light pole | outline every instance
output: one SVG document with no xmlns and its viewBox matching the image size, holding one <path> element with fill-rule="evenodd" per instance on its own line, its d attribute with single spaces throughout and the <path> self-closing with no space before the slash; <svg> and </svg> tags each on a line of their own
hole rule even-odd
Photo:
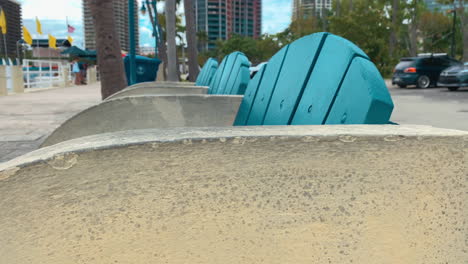
<svg viewBox="0 0 468 264">
<path fill-rule="evenodd" d="M 153 1 L 147 0 L 142 1 L 142 6 L 140 10 L 143 16 L 144 15 L 145 15 L 148 8 L 149 12 L 150 20 L 152 24 L 153 30 L 153 35 L 155 38 L 155 56 L 157 59 L 158 55 L 158 44 L 160 40 L 161 42 L 161 35 L 159 29 L 160 29 L 158 21 L 157 6 L 157 5 L 156 1 L 152 0 Z M 151 10 L 151 6 L 154 13 Z"/>
<path fill-rule="evenodd" d="M 135 0 L 128 0 L 129 20 L 129 29 L 130 49 L 129 53 L 130 65 L 129 69 L 130 71 L 130 79 L 129 84 L 132 85 L 136 83 L 136 66 L 135 55 L 136 51 L 135 44 L 135 29 L 134 8 Z"/>
</svg>

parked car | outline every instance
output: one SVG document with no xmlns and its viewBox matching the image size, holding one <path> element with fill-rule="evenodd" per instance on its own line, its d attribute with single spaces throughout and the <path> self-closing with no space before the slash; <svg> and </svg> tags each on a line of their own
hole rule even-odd
<svg viewBox="0 0 468 264">
<path fill-rule="evenodd" d="M 468 87 L 468 62 L 466 62 L 462 65 L 459 65 L 451 67 L 448 68 L 443 71 L 442 72 L 439 78 L 438 82 L 438 86 L 445 87 L 446 87 L 451 91 L 455 91 L 459 89 L 461 87 Z"/>
<path fill-rule="evenodd" d="M 400 62 L 396 65 L 392 79 L 392 84 L 397 84 L 401 89 L 409 85 L 415 85 L 420 88 L 427 88 L 431 86 L 436 86 L 441 72 L 445 69 L 452 66 L 462 65 L 462 63 L 444 54 L 421 54 L 416 57 L 406 57 L 401 59 Z"/>
</svg>

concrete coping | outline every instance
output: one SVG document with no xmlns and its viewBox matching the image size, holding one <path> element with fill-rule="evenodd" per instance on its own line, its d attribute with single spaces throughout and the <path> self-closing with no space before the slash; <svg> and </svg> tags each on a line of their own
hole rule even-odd
<svg viewBox="0 0 468 264">
<path fill-rule="evenodd" d="M 125 89 L 129 88 L 140 87 L 155 87 L 166 86 L 164 87 L 174 86 L 178 87 L 179 86 L 196 86 L 195 83 L 191 82 L 141 82 L 143 83 L 139 83 L 126 87 Z"/>
<path fill-rule="evenodd" d="M 178 127 L 232 126 L 238 111 L 243 96 L 233 95 L 224 95 L 178 94 L 176 95 L 144 95 L 124 97 L 106 101 L 91 107 L 80 112 L 63 123 L 49 135 L 42 145 L 43 147 L 74 138 L 96 134 L 127 130 L 155 128 Z"/>
<path fill-rule="evenodd" d="M 246 140 L 258 138 L 268 138 L 274 140 L 293 138 L 302 138 L 305 142 L 334 141 L 346 143 L 352 143 L 356 141 L 368 140 L 387 141 L 385 142 L 399 141 L 411 138 L 419 141 L 424 139 L 452 137 L 459 137 L 468 145 L 468 132 L 457 130 L 439 128 L 421 125 L 312 125 L 310 126 L 267 126 L 211 127 L 178 127 L 158 129 L 140 129 L 98 134 L 73 139 L 39 149 L 4 163 L 0 163 L 0 172 L 16 167 L 23 167 L 29 164 L 50 159 L 54 156 L 74 152 L 82 152 L 125 147 L 149 143 L 164 142 L 178 142 L 212 140 Z"/>
<path fill-rule="evenodd" d="M 208 90 L 208 87 L 200 86 L 191 86 L 169 87 L 163 87 L 146 86 L 142 87 L 129 87 L 114 94 L 106 98 L 104 101 L 106 101 L 118 98 L 130 96 L 146 95 L 150 95 L 167 94 L 167 95 L 174 94 L 206 94 Z"/>
</svg>

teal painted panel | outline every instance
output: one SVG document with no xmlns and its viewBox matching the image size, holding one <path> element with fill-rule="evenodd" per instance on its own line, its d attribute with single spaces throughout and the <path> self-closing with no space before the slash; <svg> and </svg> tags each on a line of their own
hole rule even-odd
<svg viewBox="0 0 468 264">
<path fill-rule="evenodd" d="M 316 33 L 297 40 L 290 44 L 289 50 L 286 56 L 280 72 L 279 77 L 274 89 L 262 125 L 288 125 L 293 115 L 301 97 L 310 75 L 313 70 L 322 45 L 328 33 Z"/>
<path fill-rule="evenodd" d="M 214 93 L 217 94 L 229 94 L 230 91 L 235 81 L 235 79 L 239 71 L 240 61 L 240 57 L 245 56 L 243 53 L 239 52 L 234 52 L 229 55 L 230 59 L 227 61 L 223 75 L 220 82 L 218 86 L 218 90 Z"/>
<path fill-rule="evenodd" d="M 287 45 L 275 54 L 268 62 L 268 66 L 265 70 L 262 80 L 258 88 L 257 94 L 253 102 L 251 112 L 249 116 L 246 125 L 262 125 L 265 114 L 272 94 L 273 94 L 276 83 L 280 74 L 285 57 L 287 55 L 290 45 Z"/>
<path fill-rule="evenodd" d="M 209 58 L 204 65 L 199 74 L 195 83 L 195 85 L 200 86 L 205 86 L 210 83 L 209 82 L 209 81 L 213 76 L 210 75 L 213 74 L 213 66 L 216 70 L 218 65 L 218 64 L 216 60 L 212 58 Z"/>
<path fill-rule="evenodd" d="M 391 97 L 383 79 L 379 72 L 373 63 L 366 58 L 359 57 L 355 57 L 352 62 L 340 88 L 329 114 L 326 119 L 326 124 L 388 124 L 394 106 Z"/>
<path fill-rule="evenodd" d="M 230 55 L 227 55 L 222 61 L 214 77 L 213 76 L 213 80 L 209 87 L 208 94 L 215 94 L 218 89 L 222 76 L 223 76 L 226 64 L 229 59 Z"/>
<path fill-rule="evenodd" d="M 211 83 L 217 71 L 218 67 L 218 63 L 215 61 L 216 62 L 212 64 L 212 66 L 207 74 L 206 79 L 206 80 L 203 86 L 209 86 Z"/>
<path fill-rule="evenodd" d="M 301 99 L 298 105 L 293 118 L 290 124 L 297 125 L 324 124 L 326 116 L 330 109 L 333 100 L 338 90 L 348 68 L 355 56 L 362 56 L 367 58 L 367 55 L 355 45 L 349 41 L 335 35 L 329 34 L 326 38 L 321 50 L 314 69 L 312 72 Z"/>
<path fill-rule="evenodd" d="M 204 80 L 207 72 L 210 66 L 211 62 L 210 63 L 211 58 L 205 62 L 205 63 L 196 79 L 195 85 L 200 86 L 202 86 Z"/>
<path fill-rule="evenodd" d="M 234 125 L 237 126 L 245 126 L 251 111 L 252 105 L 256 97 L 258 89 L 262 81 L 265 70 L 269 65 L 264 65 L 257 73 L 249 83 L 238 111 Z"/>
<path fill-rule="evenodd" d="M 234 78 L 231 77 L 235 76 L 232 73 L 227 85 L 225 94 L 238 95 L 242 95 L 244 94 L 250 80 L 250 72 L 249 67 L 250 69 L 251 64 L 245 55 L 241 54 L 237 58 L 236 65 L 234 65 L 233 73 L 234 72 L 237 67 L 237 73 Z"/>
</svg>

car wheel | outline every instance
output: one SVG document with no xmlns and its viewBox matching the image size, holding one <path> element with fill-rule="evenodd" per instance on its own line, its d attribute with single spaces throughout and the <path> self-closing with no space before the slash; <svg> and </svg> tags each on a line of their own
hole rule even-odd
<svg viewBox="0 0 468 264">
<path fill-rule="evenodd" d="M 406 88 L 408 86 L 406 85 L 400 85 L 399 83 L 398 87 L 401 88 Z"/>
<path fill-rule="evenodd" d="M 449 87 L 447 88 L 451 91 L 456 91 L 460 88 L 458 87 Z"/>
<path fill-rule="evenodd" d="M 418 88 L 422 88 L 424 89 L 429 87 L 430 85 L 430 81 L 429 77 L 425 75 L 421 75 L 418 79 L 417 82 L 417 86 Z"/>
</svg>

